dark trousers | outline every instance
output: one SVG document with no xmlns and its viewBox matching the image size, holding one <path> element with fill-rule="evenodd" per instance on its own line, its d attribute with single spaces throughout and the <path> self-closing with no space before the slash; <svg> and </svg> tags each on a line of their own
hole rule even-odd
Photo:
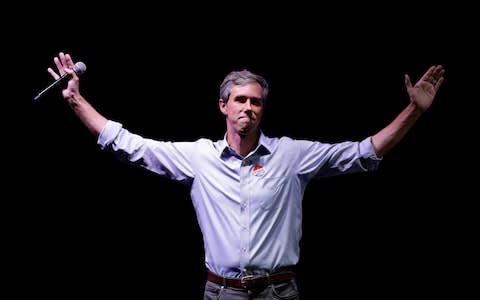
<svg viewBox="0 0 480 300">
<path fill-rule="evenodd" d="M 283 299 L 299 299 L 298 290 L 295 279 L 293 279 L 288 282 L 277 284 L 271 284 L 264 287 L 253 290 L 228 287 L 224 287 L 218 284 L 208 281 L 206 282 L 204 294 L 204 300 L 267 300 L 276 299 L 274 300 Z"/>
</svg>

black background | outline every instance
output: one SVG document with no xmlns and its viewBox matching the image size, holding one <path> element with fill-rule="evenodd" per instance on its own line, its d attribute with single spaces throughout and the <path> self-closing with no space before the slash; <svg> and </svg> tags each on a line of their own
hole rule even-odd
<svg viewBox="0 0 480 300">
<path fill-rule="evenodd" d="M 152 8 L 138 4 L 105 8 L 92 6 L 57 7 L 35 16 L 23 16 L 3 25 L 6 31 L 2 53 L 5 67 L 2 156 L 4 160 L 1 242 L 6 252 L 1 265 L 8 284 L 19 295 L 57 296 L 62 298 L 127 295 L 165 299 L 201 299 L 205 277 L 202 241 L 187 188 L 154 175 L 122 164 L 100 149 L 60 96 L 60 89 L 33 103 L 33 97 L 53 80 L 45 69 L 53 65 L 53 58 L 61 50 L 86 63 L 87 71 L 81 78 L 82 94 L 106 117 L 122 122 L 129 130 L 155 139 L 183 141 L 206 137 L 220 140 L 226 128 L 218 108 L 218 86 L 229 70 L 247 68 L 266 77 L 272 89 L 262 128 L 266 134 L 331 142 L 362 139 L 386 126 L 408 103 L 403 77 L 407 72 L 414 82 L 434 63 L 446 67 L 446 79 L 431 109 L 425 113 L 401 143 L 387 155 L 376 173 L 343 176 L 311 182 L 304 198 L 304 232 L 297 280 L 304 299 L 362 296 L 379 297 L 456 294 L 472 282 L 462 274 L 468 269 L 475 194 L 467 191 L 476 154 L 473 119 L 468 116 L 474 107 L 477 52 L 473 38 L 476 26 L 467 8 L 436 10 L 400 7 L 380 8 L 382 13 L 374 13 L 371 7 L 279 7 L 268 9 L 245 3 L 217 14 L 205 7 Z"/>
</svg>

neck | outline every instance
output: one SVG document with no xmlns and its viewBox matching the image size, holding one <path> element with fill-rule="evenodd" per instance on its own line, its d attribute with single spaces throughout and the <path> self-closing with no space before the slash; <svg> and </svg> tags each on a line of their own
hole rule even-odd
<svg viewBox="0 0 480 300">
<path fill-rule="evenodd" d="M 236 153 L 243 157 L 247 155 L 257 146 L 260 134 L 258 129 L 253 132 L 247 135 L 241 135 L 233 131 L 229 130 L 227 132 L 227 141 L 230 147 L 236 151 Z"/>
</svg>

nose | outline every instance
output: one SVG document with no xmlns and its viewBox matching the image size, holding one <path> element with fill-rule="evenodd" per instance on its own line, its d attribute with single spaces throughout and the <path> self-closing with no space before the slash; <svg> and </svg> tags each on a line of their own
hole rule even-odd
<svg viewBox="0 0 480 300">
<path fill-rule="evenodd" d="M 244 103 L 244 109 L 250 111 L 252 109 L 251 100 L 252 99 L 248 98 L 247 99 Z"/>
</svg>

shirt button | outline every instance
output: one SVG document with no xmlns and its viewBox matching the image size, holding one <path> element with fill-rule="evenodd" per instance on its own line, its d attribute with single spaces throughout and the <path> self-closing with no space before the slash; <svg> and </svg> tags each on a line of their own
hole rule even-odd
<svg viewBox="0 0 480 300">
<path fill-rule="evenodd" d="M 246 248 L 242 248 L 242 251 L 245 252 L 248 250 Z"/>
</svg>

